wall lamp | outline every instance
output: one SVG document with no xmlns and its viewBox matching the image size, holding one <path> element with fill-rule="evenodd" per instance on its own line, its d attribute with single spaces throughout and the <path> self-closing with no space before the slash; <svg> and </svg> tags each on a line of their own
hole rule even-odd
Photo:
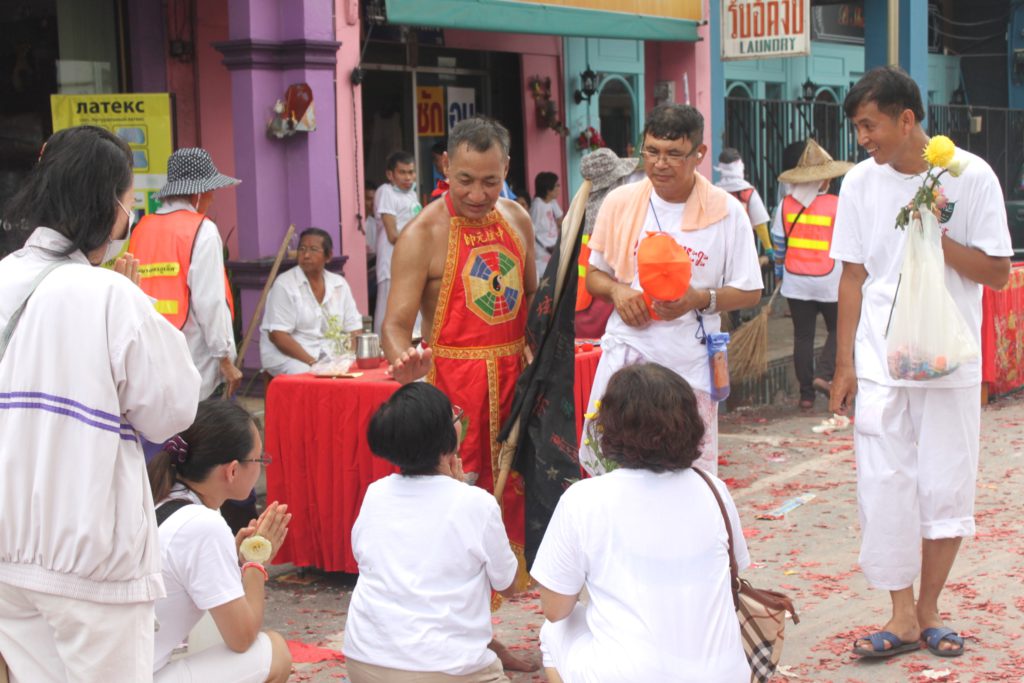
<svg viewBox="0 0 1024 683">
<path fill-rule="evenodd" d="M 804 100 L 809 102 L 814 100 L 819 86 L 808 78 L 802 85 L 802 97 Z"/>
<path fill-rule="evenodd" d="M 577 89 L 574 94 L 574 101 L 578 104 L 585 100 L 589 102 L 592 97 L 597 91 L 597 75 L 588 65 L 585 71 L 580 74 L 581 82 L 581 89 Z"/>
</svg>

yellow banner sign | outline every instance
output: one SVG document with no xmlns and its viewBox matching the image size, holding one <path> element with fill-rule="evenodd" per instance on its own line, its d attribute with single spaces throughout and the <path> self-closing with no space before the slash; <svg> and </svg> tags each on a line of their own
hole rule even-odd
<svg viewBox="0 0 1024 683">
<path fill-rule="evenodd" d="M 54 131 L 78 125 L 95 125 L 109 130 L 126 142 L 132 149 L 135 175 L 133 207 L 151 214 L 160 203 L 153 197 L 166 183 L 167 161 L 172 151 L 172 125 L 169 94 L 114 93 L 85 95 L 51 95 L 51 112 Z"/>
<path fill-rule="evenodd" d="M 665 18 L 699 21 L 703 19 L 700 0 L 514 0 L 520 2 L 569 7 L 592 10 L 644 15 Z"/>
</svg>

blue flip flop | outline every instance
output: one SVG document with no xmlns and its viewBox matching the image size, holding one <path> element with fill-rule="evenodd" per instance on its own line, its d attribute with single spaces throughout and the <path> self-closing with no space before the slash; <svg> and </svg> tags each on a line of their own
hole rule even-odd
<svg viewBox="0 0 1024 683">
<path fill-rule="evenodd" d="M 903 641 L 893 633 L 886 631 L 880 631 L 858 639 L 856 641 L 867 639 L 871 644 L 871 649 L 866 649 L 854 644 L 853 653 L 863 658 L 885 658 L 920 649 L 920 641 Z M 890 644 L 890 648 L 885 648 L 886 641 Z"/>
<path fill-rule="evenodd" d="M 964 639 L 957 632 L 950 628 L 944 627 L 927 628 L 923 630 L 921 634 L 921 638 L 925 643 L 929 652 L 937 656 L 944 657 L 957 657 L 962 655 L 964 651 Z M 939 647 L 944 640 L 952 643 L 958 647 L 949 649 L 943 649 Z"/>
</svg>

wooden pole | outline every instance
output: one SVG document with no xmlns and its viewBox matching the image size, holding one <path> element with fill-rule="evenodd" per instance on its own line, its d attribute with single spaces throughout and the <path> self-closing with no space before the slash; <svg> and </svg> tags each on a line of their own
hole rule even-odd
<svg viewBox="0 0 1024 683">
<path fill-rule="evenodd" d="M 286 253 L 288 245 L 295 231 L 295 225 L 290 225 L 284 237 L 256 307 L 250 320 L 238 352 L 235 364 L 237 368 L 241 369 L 245 354 L 250 343 L 252 335 L 261 316 L 270 288 L 276 277 L 277 273 Z"/>
</svg>

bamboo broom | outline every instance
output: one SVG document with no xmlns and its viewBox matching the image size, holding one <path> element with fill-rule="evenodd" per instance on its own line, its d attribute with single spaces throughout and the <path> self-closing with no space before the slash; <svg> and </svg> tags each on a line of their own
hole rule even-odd
<svg viewBox="0 0 1024 683">
<path fill-rule="evenodd" d="M 731 382 L 738 382 L 761 377 L 767 370 L 768 318 L 775 298 L 779 290 L 778 285 L 767 302 L 754 318 L 739 327 L 731 336 L 728 352 Z"/>
</svg>

